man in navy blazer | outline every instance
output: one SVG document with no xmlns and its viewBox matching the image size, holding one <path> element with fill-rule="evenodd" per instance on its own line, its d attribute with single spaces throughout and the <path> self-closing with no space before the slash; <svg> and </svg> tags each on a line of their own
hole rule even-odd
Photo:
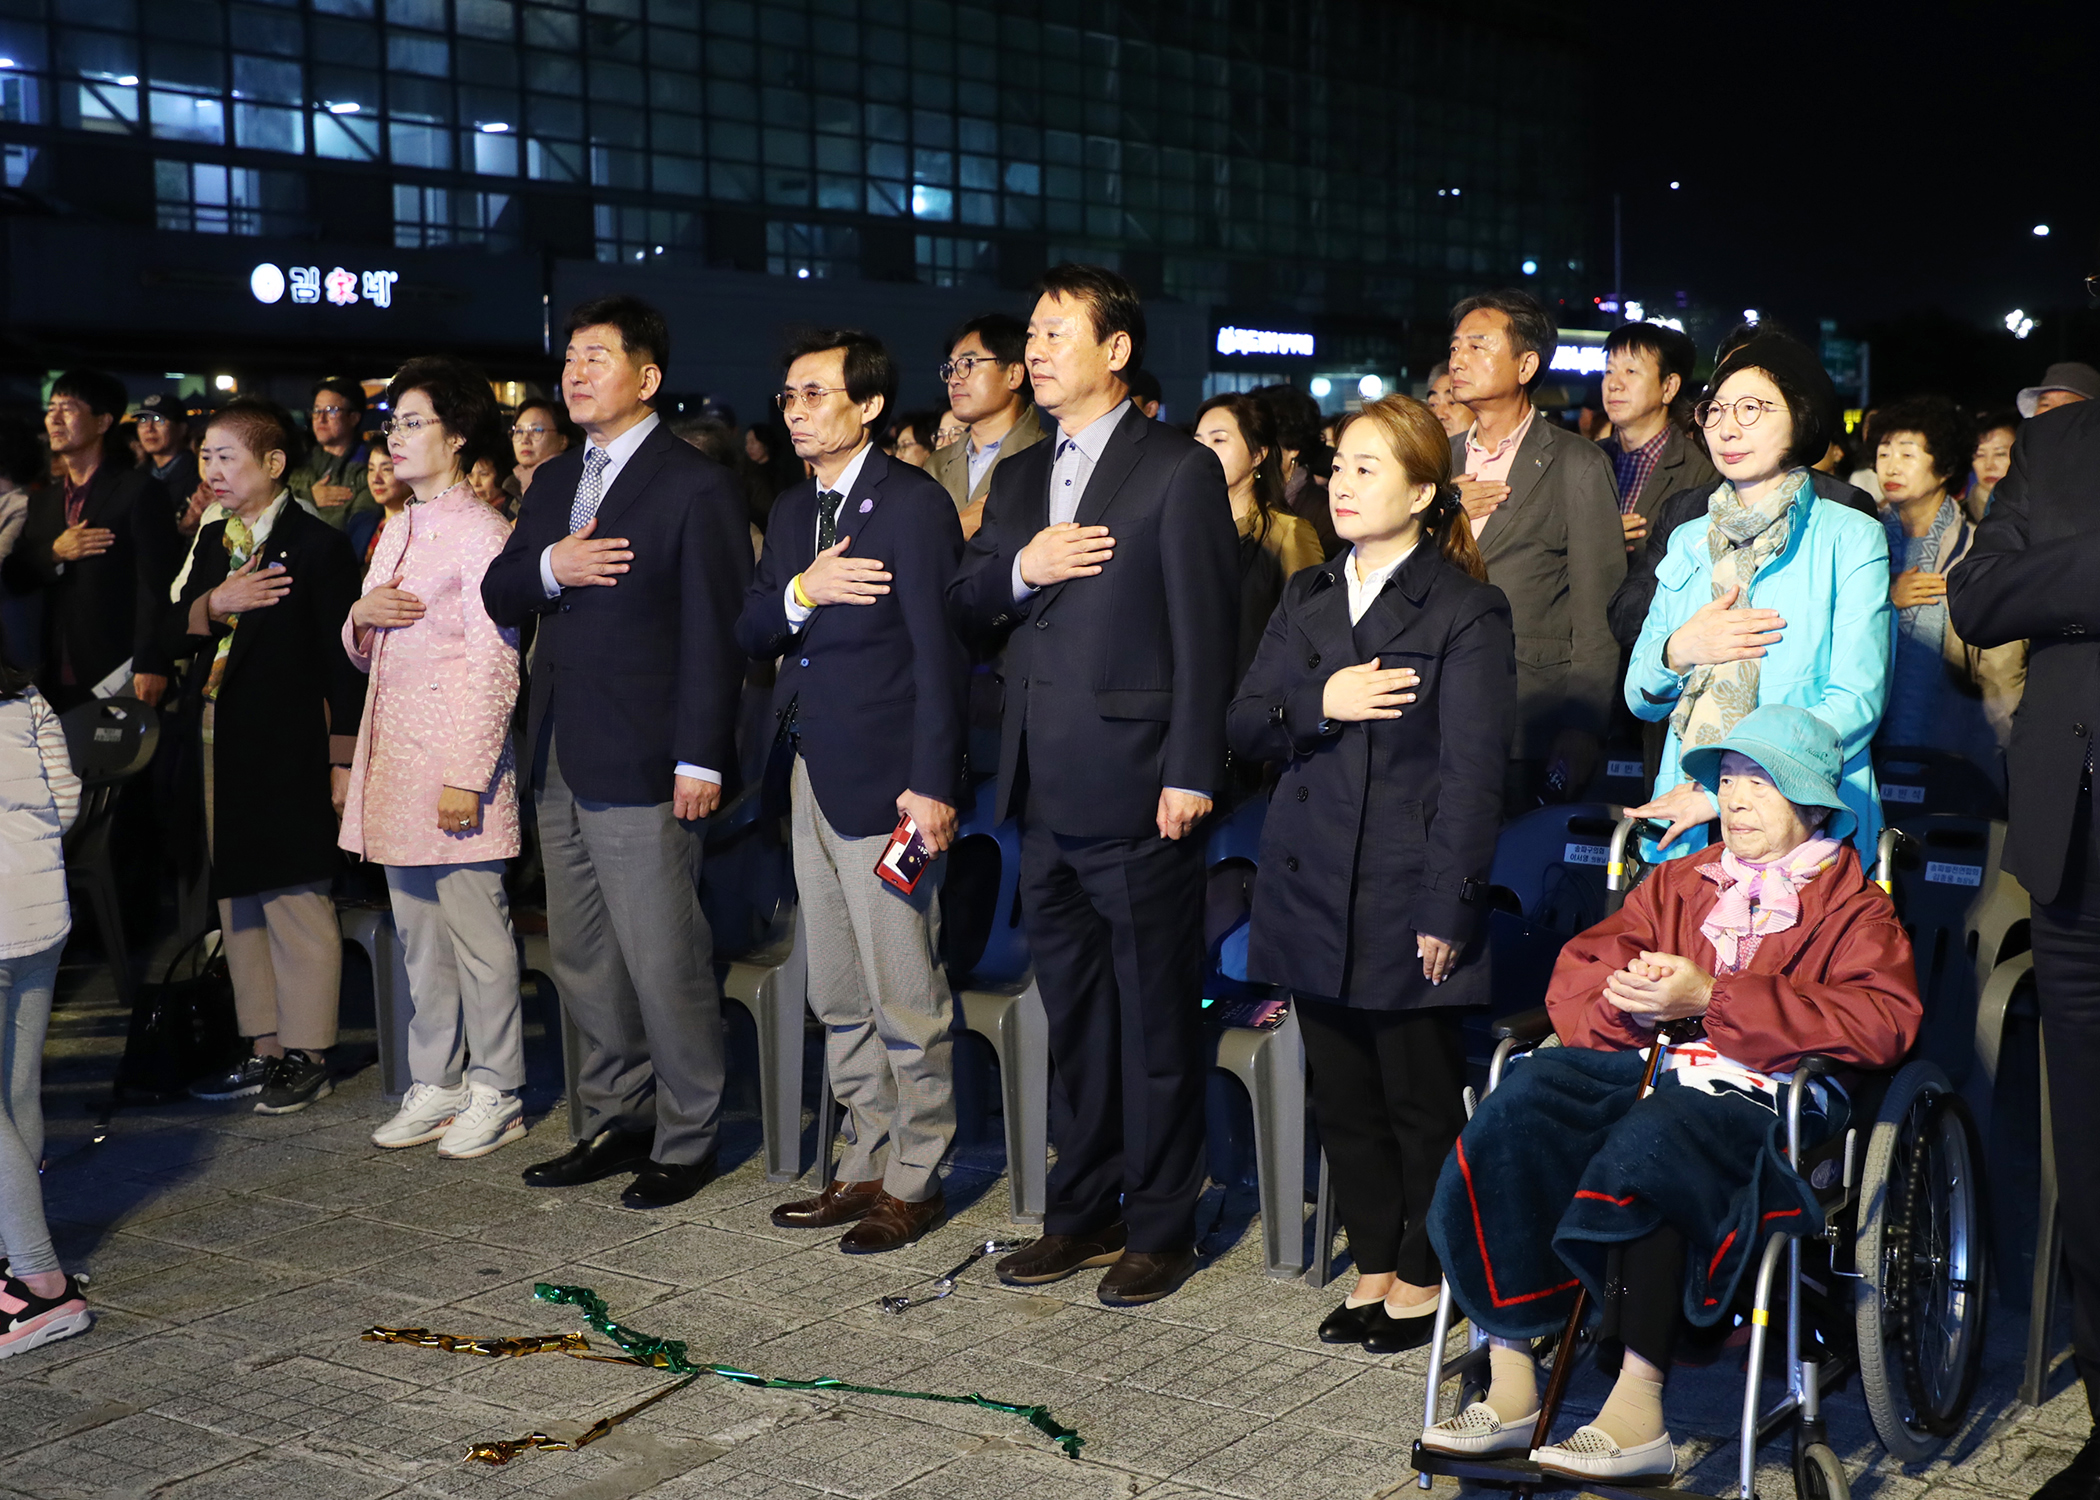
<svg viewBox="0 0 2100 1500">
<path fill-rule="evenodd" d="M 527 725 L 528 763 L 547 878 L 552 979 L 584 1045 L 576 1089 L 584 1123 L 574 1150 L 523 1174 L 533 1186 L 569 1186 L 640 1168 L 622 1199 L 632 1208 L 651 1208 L 687 1199 L 711 1174 L 723 1077 L 722 1036 L 710 932 L 697 898 L 701 838 L 693 825 L 718 806 L 724 770 L 735 764 L 734 728 L 745 663 L 733 631 L 751 566 L 744 502 L 732 476 L 666 430 L 650 406 L 669 356 L 662 315 L 631 296 L 585 302 L 569 316 L 562 388 L 568 410 L 590 440 L 546 465 L 528 493 L 509 543 L 484 575 L 483 599 L 493 620 L 510 627 L 539 616 Z"/>
<path fill-rule="evenodd" d="M 1097 1294 L 1108 1305 L 1136 1305 L 1171 1295 L 1194 1266 L 1194 1208 L 1203 1178 L 1203 844 L 1192 835 L 1224 782 L 1224 714 L 1233 685 L 1238 633 L 1238 544 L 1221 468 L 1211 451 L 1133 407 L 1126 378 L 1141 360 L 1145 320 L 1134 289 L 1113 271 L 1064 265 L 1048 272 L 1028 330 L 1027 358 L 1037 404 L 1058 426 L 1050 438 L 999 466 L 950 598 L 973 626 L 1007 630 L 999 811 L 1021 819 L 1023 917 L 1049 1022 L 1057 1163 L 1049 1182 L 1044 1237 L 998 1264 L 1002 1280 L 1023 1286 L 1055 1281 L 1088 1266 L 1108 1266 Z"/>
<path fill-rule="evenodd" d="M 946 596 L 964 541 L 947 491 L 923 471 L 883 455 L 870 440 L 895 395 L 896 366 L 881 342 L 858 330 L 814 331 L 790 347 L 780 402 L 796 451 L 815 475 L 776 500 L 757 577 L 745 600 L 737 636 L 752 656 L 782 659 L 774 697 L 782 733 L 792 744 L 793 852 L 811 1005 L 825 1026 L 830 1084 L 849 1114 L 848 1147 L 835 1177 L 818 1196 L 777 1206 L 772 1221 L 784 1227 L 826 1228 L 855 1223 L 840 1243 L 846 1254 L 876 1253 L 911 1243 L 940 1221 L 946 1208 L 937 1172 L 954 1134 L 951 1036 L 953 1001 L 939 960 L 935 907 L 941 872 L 936 858 L 906 891 L 876 874 L 892 834 L 908 816 L 930 854 L 939 855 L 953 840 L 963 747 L 966 658 L 948 617 Z"/>
</svg>

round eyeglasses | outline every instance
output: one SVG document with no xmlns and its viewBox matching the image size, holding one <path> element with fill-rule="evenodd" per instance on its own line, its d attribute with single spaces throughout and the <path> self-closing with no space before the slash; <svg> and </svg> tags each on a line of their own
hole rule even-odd
<svg viewBox="0 0 2100 1500">
<path fill-rule="evenodd" d="M 1693 416 L 1700 427 L 1710 429 L 1719 424 L 1724 414 L 1731 413 L 1739 426 L 1745 428 L 1752 426 L 1768 411 L 1784 410 L 1783 404 L 1745 395 L 1732 402 L 1707 400 L 1694 407 Z"/>
</svg>

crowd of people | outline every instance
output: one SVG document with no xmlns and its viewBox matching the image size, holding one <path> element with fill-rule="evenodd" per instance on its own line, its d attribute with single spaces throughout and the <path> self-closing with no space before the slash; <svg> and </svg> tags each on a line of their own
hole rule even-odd
<svg viewBox="0 0 2100 1500">
<path fill-rule="evenodd" d="M 1045 275 L 1030 317 L 977 316 L 948 340 L 945 410 L 894 412 L 900 372 L 881 341 L 854 329 L 813 331 L 785 351 L 777 423 L 659 414 L 671 332 L 654 308 L 622 294 L 571 311 L 558 391 L 504 412 L 482 373 L 449 356 L 411 359 L 384 389 L 384 422 L 359 381 L 317 381 L 305 423 L 245 396 L 198 415 L 88 370 L 52 383 L 42 439 L 0 423 L 9 666 L 0 691 L 0 977 L 12 1045 L 0 1166 L 9 1352 L 84 1328 L 87 1304 L 54 1258 L 38 1201 L 37 1058 L 68 926 L 61 839 L 79 792 L 56 715 L 98 697 L 136 698 L 164 718 L 154 867 L 206 870 L 247 1054 L 193 1085 L 199 1098 L 294 1113 L 329 1093 L 342 957 L 334 892 L 349 865 L 381 873 L 410 976 L 409 1091 L 373 1143 L 474 1159 L 525 1134 L 514 885 L 523 855 L 543 874 L 552 979 L 577 1039 L 572 1149 L 522 1174 L 546 1189 L 629 1175 L 622 1202 L 649 1211 L 697 1193 L 715 1172 L 725 1055 L 698 833 L 755 764 L 787 826 L 809 985 L 849 1143 L 833 1181 L 772 1211 L 779 1226 L 839 1230 L 849 1255 L 909 1245 L 944 1217 L 941 1170 L 955 1131 L 951 993 L 938 934 L 945 856 L 973 799 L 1019 825 L 1019 909 L 1049 1022 L 1056 1146 L 1043 1234 L 996 1267 L 1022 1287 L 1096 1268 L 1111 1307 L 1170 1297 L 1192 1272 L 1204 1161 L 1205 830 L 1219 813 L 1265 799 L 1246 972 L 1291 998 L 1358 1279 L 1318 1336 L 1392 1353 L 1428 1340 L 1441 1280 L 1496 1343 L 1488 1394 L 1425 1439 L 1456 1453 L 1527 1447 L 1538 1401 L 1527 1342 L 1554 1299 L 1513 1316 L 1481 1279 L 1488 1239 L 1558 1292 L 1598 1279 L 1597 1246 L 1620 1245 L 1644 1290 L 1616 1312 L 1628 1354 L 1605 1412 L 1538 1458 L 1569 1478 L 1654 1479 L 1670 1470 L 1660 1397 L 1680 1311 L 1710 1323 L 1741 1266 L 1710 1251 L 1761 1178 L 1757 1143 L 1807 1053 L 1887 1067 L 1916 1039 L 1919 1005 L 1906 938 L 1864 875 L 1881 822 L 1875 744 L 1954 753 L 2014 793 L 2007 862 L 2032 890 L 2052 1070 L 2083 1065 L 2100 937 L 2089 785 L 2100 678 L 2064 652 L 2094 624 L 2068 550 L 2083 547 L 2100 374 L 2060 364 L 2003 415 L 1922 394 L 1871 411 L 1855 440 L 1815 354 L 1772 326 L 1732 330 L 1703 383 L 1690 339 L 1651 322 L 1613 330 L 1593 430 L 1560 424 L 1534 402 L 1559 334 L 1544 307 L 1519 290 L 1465 298 L 1423 399 L 1388 395 L 1332 418 L 1288 385 L 1212 397 L 1185 426 L 1162 421 L 1138 294 L 1114 271 L 1064 264 Z M 1461 1019 L 1488 1001 L 1488 870 L 1505 820 L 1591 791 L 1607 758 L 1646 758 L 1655 879 L 1562 954 L 1548 999 L 1567 1048 L 1467 1124 Z M 1541 1162 L 1518 1114 L 1574 1098 L 1612 1126 L 1605 1149 Z M 1712 1158 L 1703 1195 L 1644 1178 L 1639 1142 L 1681 1125 Z M 1634 1107 L 1626 1057 L 1685 1021 L 1663 1087 Z M 748 685 L 771 694 L 761 755 L 738 743 Z M 2100 1286 L 2098 1225 L 2072 1241 L 2074 1279 Z M 2100 1377 L 2100 1320 L 2080 1306 L 2080 1367 Z M 1482 1218 L 1479 1173 L 1504 1207 Z"/>
</svg>

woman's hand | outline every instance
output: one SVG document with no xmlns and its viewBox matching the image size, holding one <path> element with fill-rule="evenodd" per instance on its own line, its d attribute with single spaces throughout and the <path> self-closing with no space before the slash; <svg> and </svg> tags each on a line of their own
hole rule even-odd
<svg viewBox="0 0 2100 1500">
<path fill-rule="evenodd" d="M 350 782 L 350 768 L 343 766 L 330 766 L 330 789 L 332 806 L 339 822 L 344 815 Z"/>
<path fill-rule="evenodd" d="M 388 583 L 361 596 L 352 607 L 350 617 L 353 625 L 359 629 L 392 629 L 415 624 L 427 611 L 419 597 L 398 587 L 404 574 L 398 572 Z"/>
<path fill-rule="evenodd" d="M 1651 1028 L 1668 1021 L 1703 1014 L 1709 1006 L 1714 983 L 1713 977 L 1682 956 L 1644 951 L 1637 958 L 1605 980 L 1604 999 L 1640 1025 Z"/>
<path fill-rule="evenodd" d="M 1890 594 L 1893 607 L 1902 609 L 1930 603 L 1945 598 L 1947 591 L 1946 575 L 1916 569 L 1910 569 L 1898 575 L 1892 584 Z"/>
<path fill-rule="evenodd" d="M 1781 640 L 1786 623 L 1777 611 L 1766 609 L 1734 609 L 1742 589 L 1738 584 L 1696 611 L 1666 642 L 1664 656 L 1669 669 L 1681 674 L 1698 665 L 1711 665 L 1762 657 Z"/>
<path fill-rule="evenodd" d="M 444 785 L 440 791 L 437 803 L 437 825 L 442 834 L 465 835 L 479 831 L 482 817 L 482 799 L 479 793 Z"/>
<path fill-rule="evenodd" d="M 1695 781 L 1685 781 L 1662 796 L 1640 806 L 1626 808 L 1627 816 L 1669 822 L 1668 830 L 1657 842 L 1658 849 L 1665 849 L 1681 835 L 1718 817 L 1719 809 L 1714 797 Z"/>
<path fill-rule="evenodd" d="M 213 620 L 222 622 L 234 615 L 272 606 L 281 601 L 291 586 L 292 579 L 281 563 L 272 563 L 268 569 L 258 571 L 262 555 L 258 552 L 207 595 L 207 611 Z"/>
<path fill-rule="evenodd" d="M 1449 976 L 1455 965 L 1457 953 L 1454 945 L 1442 939 L 1427 934 L 1417 933 L 1417 955 L 1421 958 L 1425 978 L 1433 985 L 1439 985 Z"/>
<path fill-rule="evenodd" d="M 1335 723 L 1399 719 L 1403 705 L 1415 703 L 1416 695 L 1409 690 L 1420 684 L 1419 674 L 1408 668 L 1380 670 L 1378 658 L 1339 670 L 1325 682 L 1322 700 L 1322 717 Z"/>
</svg>

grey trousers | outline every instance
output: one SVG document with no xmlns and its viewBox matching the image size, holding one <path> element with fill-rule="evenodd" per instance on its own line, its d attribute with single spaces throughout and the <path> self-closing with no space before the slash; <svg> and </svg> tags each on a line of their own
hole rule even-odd
<svg viewBox="0 0 2100 1500">
<path fill-rule="evenodd" d="M 503 860 L 445 865 L 385 867 L 393 913 L 403 949 L 413 1009 L 407 1036 L 412 1081 L 452 1089 L 466 1079 L 505 1092 L 518 1090 L 525 1080 L 518 957 L 503 884 Z"/>
<path fill-rule="evenodd" d="M 60 1270 L 44 1212 L 39 1171 L 46 1137 L 40 1097 L 43 1053 L 63 939 L 41 951 L 13 958 L 0 958 L 0 1001 L 4 1001 L 4 1019 L 0 1019 L 0 1105 L 6 1116 L 0 1123 L 0 1244 L 16 1276 Z"/>
<path fill-rule="evenodd" d="M 804 762 L 797 756 L 792 779 L 793 856 L 807 956 L 809 1003 L 826 1030 L 826 1055 L 833 1095 L 846 1107 L 847 1148 L 836 1175 L 848 1183 L 882 1179 L 885 1192 L 906 1202 L 924 1202 L 939 1189 L 937 1170 L 956 1132 L 951 1029 L 955 1003 L 938 955 L 940 861 L 929 868 L 910 897 L 873 873 L 888 837 L 845 838 L 831 827 L 818 804 Z"/>
<path fill-rule="evenodd" d="M 536 806 L 547 887 L 551 976 L 584 1045 L 577 1086 L 585 1141 L 608 1129 L 655 1133 L 654 1161 L 697 1164 L 714 1150 L 724 1078 L 724 1052 L 720 994 L 713 971 L 711 933 L 697 899 L 703 837 L 674 818 L 670 804 L 634 805 L 586 801 L 573 795 L 559 772 L 557 731 L 550 739 Z"/>
</svg>

